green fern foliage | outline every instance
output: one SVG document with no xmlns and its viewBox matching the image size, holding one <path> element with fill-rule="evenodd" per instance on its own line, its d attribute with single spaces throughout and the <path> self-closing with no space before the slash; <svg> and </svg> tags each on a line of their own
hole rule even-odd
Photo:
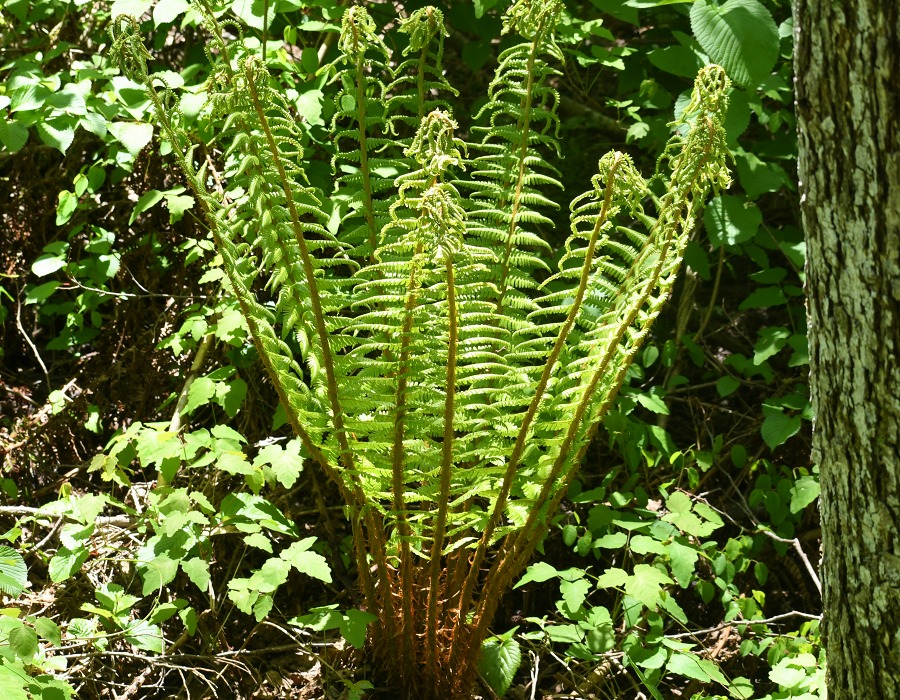
<svg viewBox="0 0 900 700">
<path fill-rule="evenodd" d="M 222 120 L 220 159 L 197 165 L 198 151 L 183 127 L 172 91 L 147 72 L 148 55 L 131 18 L 116 19 L 113 48 L 126 75 L 146 86 L 164 139 L 203 208 L 227 272 L 227 292 L 237 297 L 259 353 L 306 453 L 336 482 L 348 505 L 360 583 L 368 609 L 378 615 L 370 646 L 389 682 L 412 697 L 467 697 L 499 597 L 526 565 L 673 286 L 695 220 L 710 192 L 729 185 L 723 127 L 728 81 L 720 67 L 704 67 L 651 183 L 643 179 L 628 156 L 615 150 L 602 157 L 588 190 L 571 201 L 571 227 L 555 272 L 547 263 L 559 182 L 553 161 L 560 156 L 558 97 L 551 84 L 563 57 L 553 38 L 562 5 L 558 0 L 515 0 L 505 16 L 504 31 L 521 39 L 503 52 L 471 143 L 461 140 L 448 103 L 456 93 L 442 74 L 444 28 L 441 11 L 427 6 L 400 22 L 409 42 L 396 65 L 364 7 L 346 10 L 336 60 L 328 67 L 335 92 L 333 143 L 334 190 L 328 194 L 340 213 L 340 226 L 329 230 L 320 193 L 305 180 L 304 127 L 264 66 L 240 41 L 228 42 L 215 15 L 199 3 L 211 41 L 210 103 Z"/>
</svg>

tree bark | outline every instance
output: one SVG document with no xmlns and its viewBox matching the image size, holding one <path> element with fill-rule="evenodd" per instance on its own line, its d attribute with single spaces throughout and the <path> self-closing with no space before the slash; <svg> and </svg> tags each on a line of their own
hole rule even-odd
<svg viewBox="0 0 900 700">
<path fill-rule="evenodd" d="M 812 401 L 815 415 L 812 456 L 820 466 L 824 601 L 829 700 L 900 699 L 900 44 L 900 4 L 895 0 L 795 0 L 795 64 L 802 212 L 807 244 L 807 287 Z"/>
</svg>

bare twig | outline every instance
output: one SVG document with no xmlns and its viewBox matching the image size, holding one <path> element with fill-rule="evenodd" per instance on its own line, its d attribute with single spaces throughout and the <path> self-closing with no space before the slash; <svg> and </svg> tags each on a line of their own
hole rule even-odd
<svg viewBox="0 0 900 700">
<path fill-rule="evenodd" d="M 790 612 L 777 615 L 767 618 L 756 620 L 734 620 L 720 624 L 714 627 L 669 635 L 665 635 L 666 638 L 675 639 L 694 637 L 719 631 L 726 628 L 741 625 L 751 625 L 770 624 L 794 617 L 799 617 L 810 620 L 821 620 L 823 616 L 797 611 Z"/>
</svg>

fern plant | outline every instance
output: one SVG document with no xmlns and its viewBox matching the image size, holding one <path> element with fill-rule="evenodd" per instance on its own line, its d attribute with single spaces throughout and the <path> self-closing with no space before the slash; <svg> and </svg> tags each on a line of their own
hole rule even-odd
<svg viewBox="0 0 900 700">
<path fill-rule="evenodd" d="M 208 89 L 213 108 L 222 115 L 224 194 L 215 193 L 185 129 L 172 91 L 151 73 L 135 20 L 121 16 L 113 26 L 114 50 L 126 75 L 146 86 L 162 135 L 203 210 L 223 259 L 229 292 L 236 297 L 293 429 L 343 495 L 351 522 L 359 582 L 368 610 L 377 615 L 368 646 L 389 685 L 413 698 L 470 697 L 480 651 L 503 593 L 527 564 L 649 330 L 671 291 L 692 226 L 711 189 L 729 186 L 723 125 L 729 80 L 717 65 L 704 68 L 651 182 L 642 178 L 627 155 L 614 151 L 603 156 L 589 189 L 571 202 L 571 229 L 556 271 L 544 261 L 551 249 L 542 235 L 561 186 L 552 159 L 559 156 L 557 96 L 550 82 L 563 55 L 553 41 L 560 0 L 516 0 L 505 15 L 504 30 L 523 39 L 503 53 L 472 142 L 461 141 L 448 103 L 455 93 L 440 70 L 444 26 L 438 9 L 424 8 L 402 22 L 410 44 L 395 64 L 364 7 L 347 9 L 332 75 L 337 88 L 333 133 L 334 192 L 324 192 L 308 186 L 302 126 L 261 61 L 239 41 L 229 42 L 208 5 L 197 3 L 211 37 L 208 52 L 215 67 Z M 321 205 L 329 198 L 341 208 L 341 227 L 330 230 Z"/>
</svg>

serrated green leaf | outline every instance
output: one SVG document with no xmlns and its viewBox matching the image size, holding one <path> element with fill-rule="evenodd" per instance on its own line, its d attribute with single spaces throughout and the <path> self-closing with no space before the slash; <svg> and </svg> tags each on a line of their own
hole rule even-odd
<svg viewBox="0 0 900 700">
<path fill-rule="evenodd" d="M 10 631 L 8 639 L 9 646 L 16 656 L 27 665 L 31 664 L 39 650 L 38 636 L 34 629 L 26 625 L 22 625 Z"/>
<path fill-rule="evenodd" d="M 158 626 L 150 623 L 144 620 L 133 620 L 124 630 L 126 641 L 138 649 L 162 654 L 165 650 L 166 643 L 161 630 Z"/>
<path fill-rule="evenodd" d="M 300 454 L 300 443 L 296 440 L 292 440 L 283 447 L 276 445 L 269 445 L 262 448 L 253 463 L 256 468 L 266 464 L 270 465 L 272 473 L 280 484 L 289 489 L 292 488 L 303 468 L 303 459 Z"/>
<path fill-rule="evenodd" d="M 720 64 L 734 82 L 743 86 L 753 88 L 771 73 L 777 60 L 780 45 L 777 28 L 770 12 L 757 0 L 727 0 L 722 6 L 711 0 L 696 0 L 691 10 L 691 24 L 693 32 L 701 46 L 713 62 Z"/>
<path fill-rule="evenodd" d="M 193 196 L 180 194 L 165 194 L 166 204 L 169 211 L 169 223 L 172 224 L 176 223 L 182 219 L 186 211 L 190 210 L 194 206 L 195 200 Z"/>
<path fill-rule="evenodd" d="M 88 559 L 89 553 L 86 548 L 80 547 L 73 551 L 61 547 L 50 561 L 48 567 L 50 579 L 55 583 L 59 583 L 69 578 L 80 569 L 84 562 Z"/>
<path fill-rule="evenodd" d="M 75 128 L 71 119 L 61 117 L 48 120 L 40 121 L 36 124 L 36 128 L 41 139 L 44 143 L 54 148 L 58 149 L 61 153 L 65 154 L 74 139 Z"/>
<path fill-rule="evenodd" d="M 0 549 L 0 591 L 14 598 L 24 591 L 27 586 L 27 567 L 23 558 L 17 551 L 8 546 L 2 545 Z"/>
<path fill-rule="evenodd" d="M 16 120 L 0 119 L 0 142 L 6 147 L 9 152 L 17 152 L 25 145 L 28 139 L 28 129 Z"/>
<path fill-rule="evenodd" d="M 768 675 L 770 680 L 778 685 L 788 689 L 794 688 L 798 686 L 807 679 L 808 673 L 805 668 L 799 668 L 793 664 L 793 660 L 789 657 L 778 662 L 770 671 Z"/>
<path fill-rule="evenodd" d="M 508 639 L 494 638 L 485 641 L 482 645 L 479 663 L 479 670 L 482 676 L 497 696 L 502 698 L 508 690 L 521 663 L 521 649 L 518 642 L 513 638 Z"/>
<path fill-rule="evenodd" d="M 150 141 L 153 135 L 153 126 L 146 123 L 124 122 L 116 122 L 108 124 L 108 130 L 116 140 L 120 142 L 133 157 L 137 157 L 141 151 Z"/>
</svg>

